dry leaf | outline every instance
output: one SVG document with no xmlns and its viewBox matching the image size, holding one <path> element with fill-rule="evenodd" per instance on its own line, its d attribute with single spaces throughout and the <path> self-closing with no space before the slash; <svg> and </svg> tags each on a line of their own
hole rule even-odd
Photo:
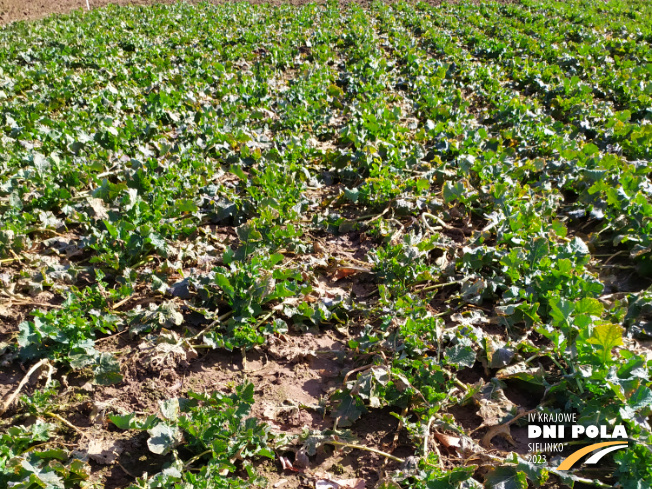
<svg viewBox="0 0 652 489">
<path fill-rule="evenodd" d="M 348 296 L 348 293 L 343 289 L 339 287 L 334 287 L 328 286 L 325 280 L 318 280 L 317 285 L 313 287 L 313 293 L 317 294 L 318 298 L 324 298 L 324 297 L 332 299 L 338 297 L 344 298 Z"/>
<path fill-rule="evenodd" d="M 287 307 L 296 307 L 305 300 L 301 297 L 290 297 L 285 299 L 280 303 L 273 307 L 272 310 L 277 311 L 283 311 Z"/>
<path fill-rule="evenodd" d="M 481 389 L 472 396 L 475 401 L 479 406 L 478 414 L 484 421 L 477 429 L 484 427 L 489 427 L 501 424 L 515 411 L 515 406 L 505 395 L 501 388 L 492 383 L 487 383 L 481 387 Z"/>
<path fill-rule="evenodd" d="M 286 479 L 282 479 L 280 480 L 274 484 L 273 483 L 273 488 L 277 488 L 280 487 L 288 482 L 288 480 Z"/>
<path fill-rule="evenodd" d="M 275 406 L 271 405 L 267 405 L 263 410 L 262 417 L 263 419 L 270 420 L 274 420 L 276 419 L 277 409 Z"/>
<path fill-rule="evenodd" d="M 439 432 L 434 432 L 434 437 L 442 443 L 446 448 L 455 447 L 461 447 L 461 442 L 460 438 L 445 434 L 437 433 Z"/>
<path fill-rule="evenodd" d="M 294 467 L 292 463 L 287 457 L 279 456 L 283 470 L 288 470 L 294 472 L 303 472 L 303 469 L 299 469 Z"/>
<path fill-rule="evenodd" d="M 296 467 L 305 468 L 309 467 L 310 462 L 309 461 L 308 455 L 307 455 L 305 447 L 301 447 L 297 452 L 295 456 L 295 465 Z"/>
<path fill-rule="evenodd" d="M 371 270 L 369 269 L 358 267 L 342 267 L 337 269 L 333 276 L 333 281 L 337 281 L 347 277 L 361 273 L 371 273 Z"/>
<path fill-rule="evenodd" d="M 185 338 L 181 338 L 176 332 L 162 328 L 158 337 L 147 337 L 151 340 L 143 342 L 139 347 L 144 353 L 141 359 L 141 363 L 157 371 L 167 367 L 175 367 L 180 364 L 187 364 L 198 356 L 196 351 L 190 343 Z"/>
<path fill-rule="evenodd" d="M 123 449 L 123 448 L 116 444 L 115 440 L 96 440 L 98 439 L 90 441 L 87 451 L 88 456 L 94 461 L 101 464 L 114 464 Z"/>
<path fill-rule="evenodd" d="M 109 219 L 109 216 L 102 199 L 89 197 L 87 199 L 88 203 L 91 208 L 92 212 L 94 218 L 98 220 L 104 220 Z"/>
<path fill-rule="evenodd" d="M 288 458 L 283 456 L 279 456 L 279 459 L 281 463 L 283 470 L 294 470 L 294 468 L 292 464 Z"/>
<path fill-rule="evenodd" d="M 320 479 L 315 482 L 315 489 L 365 489 L 365 481 L 362 479 Z"/>
<path fill-rule="evenodd" d="M 305 349 L 305 348 L 287 345 L 274 344 L 269 346 L 268 352 L 275 360 L 283 360 L 289 362 L 296 362 L 304 359 L 315 358 L 316 356 L 314 351 Z"/>
<path fill-rule="evenodd" d="M 111 409 L 114 407 L 108 403 L 96 402 L 92 402 L 92 408 L 91 412 L 89 416 L 89 422 L 92 424 L 104 424 L 106 419 L 106 413 L 107 409 Z M 87 383 L 91 388 L 92 392 L 93 387 L 91 383 Z"/>
</svg>

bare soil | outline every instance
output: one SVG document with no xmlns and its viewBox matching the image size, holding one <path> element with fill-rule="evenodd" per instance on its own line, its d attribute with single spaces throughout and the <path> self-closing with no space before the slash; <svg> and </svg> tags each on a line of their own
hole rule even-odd
<svg viewBox="0 0 652 489">
<path fill-rule="evenodd" d="M 68 13 L 74 10 L 79 9 L 86 9 L 86 0 L 0 0 L 0 23 L 4 24 L 16 21 L 40 19 L 48 16 L 52 14 L 57 14 Z M 121 5 L 132 4 L 138 4 L 142 5 L 149 4 L 154 2 L 143 0 L 89 0 L 92 9 L 110 4 L 117 4 Z"/>
</svg>

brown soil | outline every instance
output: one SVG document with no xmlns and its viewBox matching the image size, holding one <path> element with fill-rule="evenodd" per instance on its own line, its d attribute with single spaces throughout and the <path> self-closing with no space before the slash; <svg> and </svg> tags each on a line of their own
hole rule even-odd
<svg viewBox="0 0 652 489">
<path fill-rule="evenodd" d="M 86 0 L 0 0 L 0 23 L 4 24 L 16 21 L 37 19 L 46 17 L 52 14 L 56 14 L 67 13 L 80 8 L 86 8 Z M 132 4 L 147 4 L 155 2 L 143 0 L 88 0 L 92 8 L 96 8 L 110 4 L 117 4 L 121 5 Z"/>
<path fill-rule="evenodd" d="M 122 432 L 106 422 L 106 413 L 113 412 L 157 413 L 159 401 L 184 396 L 187 391 L 203 392 L 226 391 L 246 379 L 254 382 L 256 402 L 251 415 L 268 422 L 274 431 L 298 434 L 304 429 L 321 430 L 332 428 L 334 421 L 330 416 L 324 416 L 321 403 L 332 389 L 340 387 L 347 372 L 356 366 L 350 355 L 340 355 L 346 348 L 345 342 L 332 331 L 316 331 L 302 334 L 271 337 L 267 344 L 246 354 L 246 371 L 241 353 L 221 350 L 210 351 L 189 362 L 157 367 L 134 361 L 138 345 L 127 337 L 114 338 L 99 345 L 103 349 L 117 349 L 124 353 L 120 355 L 125 380 L 116 386 L 93 386 L 84 375 L 68 378 L 70 408 L 63 415 L 99 443 L 107 444 L 109 455 L 112 451 L 117 454 L 107 461 L 91 460 L 93 480 L 108 488 L 124 487 L 145 473 L 153 474 L 161 470 L 168 458 L 154 455 L 148 451 L 146 434 L 135 435 L 131 432 Z M 317 454 L 310 461 L 309 470 L 327 471 L 334 467 L 351 479 L 358 474 L 375 481 L 385 461 L 365 452 L 335 453 L 331 451 Z M 374 443 L 395 433 L 397 420 L 388 413 L 370 414 L 360 426 L 354 426 L 353 431 L 360 441 Z M 284 488 L 303 487 L 308 473 L 284 472 L 275 460 L 260 463 L 259 470 L 272 484 L 285 478 Z M 14 385 L 24 374 L 16 369 L 0 374 L 0 384 Z M 286 453 L 290 460 L 294 460 L 294 453 Z"/>
</svg>

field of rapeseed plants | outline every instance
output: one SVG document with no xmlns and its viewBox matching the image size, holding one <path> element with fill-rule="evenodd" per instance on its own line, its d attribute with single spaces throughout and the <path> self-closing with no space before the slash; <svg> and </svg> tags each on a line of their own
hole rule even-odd
<svg viewBox="0 0 652 489">
<path fill-rule="evenodd" d="M 423 3 L 279 6 L 242 3 L 106 8 L 0 27 L 0 449 L 0 486 L 20 489 L 86 487 L 181 488 L 305 487 L 394 489 L 572 487 L 652 488 L 651 407 L 652 323 L 652 4 L 642 0 L 524 0 L 511 4 L 487 2 L 433 6 Z M 623 444 L 596 463 L 584 457 L 567 470 L 561 463 L 582 447 L 615 439 Z M 564 425 L 553 437 L 535 436 L 546 425 Z"/>
</svg>

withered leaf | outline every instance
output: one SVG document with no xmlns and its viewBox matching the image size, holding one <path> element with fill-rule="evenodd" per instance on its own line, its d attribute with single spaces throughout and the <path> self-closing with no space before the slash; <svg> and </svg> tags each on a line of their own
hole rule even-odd
<svg viewBox="0 0 652 489">
<path fill-rule="evenodd" d="M 114 464 L 123 449 L 123 448 L 117 444 L 115 440 L 101 440 L 95 439 L 90 441 L 87 451 L 88 456 L 94 461 L 100 464 Z"/>
<path fill-rule="evenodd" d="M 461 441 L 459 437 L 451 436 L 452 435 L 442 434 L 434 431 L 434 437 L 440 442 L 447 448 L 456 447 L 461 447 Z"/>
<path fill-rule="evenodd" d="M 342 267 L 338 268 L 333 276 L 333 280 L 336 281 L 355 275 L 362 272 L 368 272 L 369 270 L 351 267 Z"/>
<path fill-rule="evenodd" d="M 365 489 L 365 480 L 361 479 L 320 479 L 315 482 L 315 489 Z"/>
</svg>

